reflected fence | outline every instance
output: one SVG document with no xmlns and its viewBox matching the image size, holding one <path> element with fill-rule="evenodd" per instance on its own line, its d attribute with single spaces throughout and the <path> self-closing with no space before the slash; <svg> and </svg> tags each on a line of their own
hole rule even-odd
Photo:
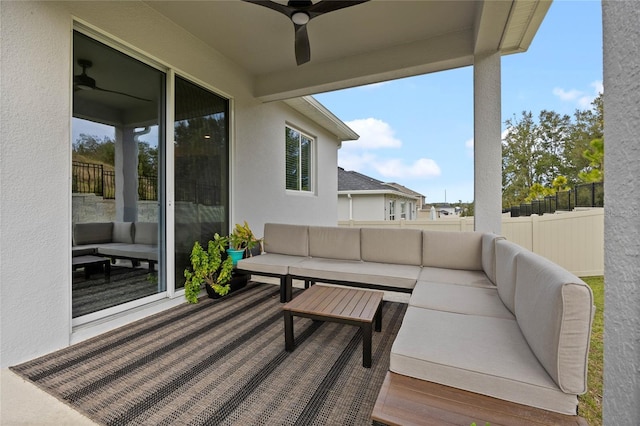
<svg viewBox="0 0 640 426">
<path fill-rule="evenodd" d="M 540 215 L 554 213 L 557 211 L 571 211 L 578 207 L 604 207 L 604 181 L 584 184 L 576 185 L 574 189 L 567 191 L 562 191 L 558 192 L 554 195 L 545 197 L 544 199 L 534 200 L 530 203 L 523 203 L 518 206 L 513 206 L 508 209 L 504 209 L 502 213 L 510 213 L 511 217 L 530 216 L 534 214 Z"/>
<path fill-rule="evenodd" d="M 115 172 L 112 170 L 106 170 L 103 164 L 88 163 L 72 161 L 72 193 L 78 193 L 93 194 L 101 196 L 105 199 L 115 199 L 116 190 L 115 177 Z M 157 176 L 138 176 L 138 200 L 145 201 L 158 201 L 158 181 Z"/>
</svg>

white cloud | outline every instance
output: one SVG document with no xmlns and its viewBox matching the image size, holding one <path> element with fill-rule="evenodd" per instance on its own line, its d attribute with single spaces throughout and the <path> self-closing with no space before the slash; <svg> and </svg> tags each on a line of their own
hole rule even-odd
<svg viewBox="0 0 640 426">
<path fill-rule="evenodd" d="M 357 141 L 348 141 L 343 143 L 343 147 L 349 149 L 368 149 L 391 148 L 401 148 L 402 142 L 394 136 L 394 131 L 389 124 L 381 120 L 373 118 L 368 118 L 364 119 L 357 119 L 345 123 L 361 136 Z"/>
<path fill-rule="evenodd" d="M 467 156 L 473 158 L 474 154 L 474 138 L 470 138 L 472 139 L 468 139 L 465 143 L 465 145 Z"/>
<path fill-rule="evenodd" d="M 593 89 L 592 93 L 575 89 L 567 90 L 557 87 L 553 89 L 552 93 L 564 102 L 574 102 L 580 109 L 591 109 L 593 100 L 600 94 L 603 93 L 603 82 L 599 80 L 591 83 L 590 85 Z"/>
<path fill-rule="evenodd" d="M 388 159 L 381 161 L 374 161 L 372 165 L 379 174 L 387 178 L 405 178 L 428 177 L 435 177 L 441 174 L 440 168 L 434 160 L 426 158 L 421 158 L 410 164 L 406 164 L 404 160 L 400 159 Z"/>
<path fill-rule="evenodd" d="M 561 88 L 556 87 L 552 91 L 554 95 L 558 97 L 563 101 L 574 101 L 580 97 L 583 93 L 581 91 L 574 89 L 567 91 Z"/>
<path fill-rule="evenodd" d="M 598 80 L 591 83 L 591 85 L 595 90 L 597 94 L 599 94 L 603 93 L 604 89 L 602 80 Z"/>
</svg>

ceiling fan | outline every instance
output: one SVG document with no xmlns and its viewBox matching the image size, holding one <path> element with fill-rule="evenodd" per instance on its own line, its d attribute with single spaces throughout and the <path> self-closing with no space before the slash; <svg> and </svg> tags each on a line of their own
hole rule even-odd
<svg viewBox="0 0 640 426">
<path fill-rule="evenodd" d="M 350 0 L 346 1 L 338 0 L 326 0 L 320 1 L 314 4 L 311 0 L 289 0 L 286 5 L 269 0 L 245 0 L 243 1 L 263 6 L 276 11 L 285 15 L 293 22 L 295 31 L 295 53 L 297 65 L 301 65 L 310 61 L 310 45 L 306 25 L 312 19 L 325 13 L 360 4 L 370 0 Z"/>
<path fill-rule="evenodd" d="M 106 89 L 96 86 L 96 80 L 86 74 L 86 69 L 92 67 L 92 61 L 85 59 L 78 59 L 78 64 L 82 69 L 82 74 L 74 76 L 74 90 L 94 90 L 112 93 L 130 97 L 141 101 L 152 102 L 152 100 L 136 96 L 126 93 L 113 90 Z"/>
</svg>

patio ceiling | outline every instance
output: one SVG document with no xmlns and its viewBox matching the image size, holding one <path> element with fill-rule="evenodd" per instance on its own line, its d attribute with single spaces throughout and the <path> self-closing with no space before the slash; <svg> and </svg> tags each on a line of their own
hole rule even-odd
<svg viewBox="0 0 640 426">
<path fill-rule="evenodd" d="M 552 2 L 546 0 L 448 1 L 419 0 L 407 1 L 375 0 L 329 13 L 314 19 L 307 25 L 311 48 L 311 61 L 299 67 L 295 62 L 293 25 L 287 17 L 270 9 L 238 0 L 218 1 L 151 1 L 147 4 L 246 70 L 254 79 L 253 95 L 265 101 L 283 99 L 471 65 L 474 61 L 474 55 L 499 51 L 506 54 L 526 51 Z"/>
</svg>

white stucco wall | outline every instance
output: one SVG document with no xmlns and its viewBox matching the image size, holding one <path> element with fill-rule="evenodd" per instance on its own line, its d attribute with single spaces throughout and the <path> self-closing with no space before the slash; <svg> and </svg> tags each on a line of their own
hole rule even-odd
<svg viewBox="0 0 640 426">
<path fill-rule="evenodd" d="M 352 220 L 385 220 L 385 196 L 382 194 L 371 194 L 369 195 L 352 195 Z M 339 220 L 349 220 L 349 201 L 346 195 L 344 196 L 340 195 L 339 200 L 342 206 L 339 210 Z"/>
<path fill-rule="evenodd" d="M 70 252 L 71 243 L 70 142 L 72 67 L 71 61 L 73 18 L 77 18 L 150 57 L 231 97 L 234 139 L 233 154 L 232 223 L 247 219 L 255 229 L 262 229 L 261 220 L 334 224 L 337 220 L 336 187 L 337 144 L 330 136 L 281 103 L 261 104 L 250 95 L 251 79 L 244 71 L 182 29 L 140 2 L 1 2 L 1 97 L 2 125 L 0 131 L 0 314 L 0 366 L 6 367 L 68 345 L 72 339 L 70 283 L 71 279 Z M 284 191 L 284 125 L 285 119 L 318 137 L 318 169 L 328 168 L 328 174 L 318 179 L 317 196 L 305 197 L 288 196 Z"/>
<path fill-rule="evenodd" d="M 605 332 L 603 424 L 623 426 L 640 425 L 640 214 L 640 181 L 638 171 L 640 160 L 640 9 L 636 1 L 603 1 L 604 95 L 605 188 Z"/>
<path fill-rule="evenodd" d="M 246 105 L 237 105 L 236 110 L 237 123 L 235 129 L 239 143 L 235 146 L 235 165 L 233 185 L 233 212 L 232 223 L 242 223 L 245 219 L 257 235 L 262 237 L 264 224 L 268 222 L 299 224 L 313 224 L 331 226 L 337 225 L 337 168 L 338 139 L 312 121 L 282 102 L 262 104 L 254 102 Z M 285 127 L 288 125 L 314 137 L 316 144 L 315 153 L 314 191 L 309 193 L 285 190 Z"/>
</svg>

